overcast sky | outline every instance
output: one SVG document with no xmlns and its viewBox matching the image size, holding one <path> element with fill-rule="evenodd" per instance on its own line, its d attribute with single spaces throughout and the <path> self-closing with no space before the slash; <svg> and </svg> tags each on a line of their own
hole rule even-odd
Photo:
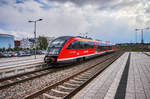
<svg viewBox="0 0 150 99">
<path fill-rule="evenodd" d="M 33 31 L 34 27 L 33 23 L 27 22 L 30 20 L 36 20 L 40 18 L 44 20 L 37 23 L 37 36 L 41 35 L 50 37 L 52 36 L 56 37 L 60 36 L 69 35 L 76 36 L 88 32 L 88 36 L 97 39 L 105 41 L 110 41 L 114 43 L 125 42 L 135 42 L 135 28 L 143 28 L 150 27 L 150 0 L 0 0 L 0 33 L 4 34 L 5 33 L 14 35 L 16 39 L 28 38 L 33 37 Z M 144 30 L 144 39 L 146 42 L 150 42 L 150 30 Z M 137 35 L 137 41 L 141 42 L 140 41 L 141 37 L 140 30 Z"/>
</svg>

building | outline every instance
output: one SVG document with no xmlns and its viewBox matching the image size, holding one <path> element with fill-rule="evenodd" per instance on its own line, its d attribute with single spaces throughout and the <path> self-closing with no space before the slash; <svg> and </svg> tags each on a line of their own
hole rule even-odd
<svg viewBox="0 0 150 99">
<path fill-rule="evenodd" d="M 14 36 L 13 35 L 5 34 L 0 34 L 0 48 L 5 48 L 6 49 L 10 48 L 14 48 Z"/>
<path fill-rule="evenodd" d="M 15 48 L 20 48 L 21 46 L 21 42 L 19 40 L 15 40 L 14 42 L 15 44 Z"/>
<path fill-rule="evenodd" d="M 34 46 L 35 40 L 32 38 L 25 38 L 20 41 L 21 46 L 20 47 L 24 49 L 33 49 L 35 45 Z M 55 37 L 46 37 L 48 41 L 49 42 L 55 39 Z M 38 41 L 39 42 L 37 37 L 36 42 L 37 40 L 36 44 L 38 45 Z"/>
<path fill-rule="evenodd" d="M 34 40 L 32 39 L 25 38 L 20 41 L 21 44 L 21 48 L 26 49 L 33 49 L 34 47 Z"/>
</svg>

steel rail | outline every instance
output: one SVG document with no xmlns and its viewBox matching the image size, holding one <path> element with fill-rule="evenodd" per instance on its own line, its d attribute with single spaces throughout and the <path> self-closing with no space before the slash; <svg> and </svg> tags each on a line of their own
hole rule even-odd
<svg viewBox="0 0 150 99">
<path fill-rule="evenodd" d="M 119 55 L 110 61 L 111 62 L 101 68 L 99 68 L 101 69 L 94 73 L 96 74 L 93 75 L 86 81 L 78 87 L 76 88 L 63 98 L 66 99 L 70 99 L 72 97 L 83 88 L 95 78 L 109 66 L 121 56 L 122 54 Z"/>
<path fill-rule="evenodd" d="M 43 94 L 44 93 L 48 91 L 53 88 L 57 87 L 59 85 L 63 84 L 63 83 L 68 81 L 73 78 L 89 70 L 101 64 L 106 62 L 111 59 L 113 59 L 113 61 L 103 68 L 101 69 L 99 73 L 101 72 L 108 66 L 116 60 L 116 59 L 121 56 L 121 54 L 115 53 L 114 54 L 114 55 L 108 58 L 103 61 L 93 65 L 92 66 L 81 71 L 75 74 L 63 79 L 62 80 L 57 82 L 54 84 L 48 86 L 42 89 L 30 94 L 30 95 L 25 96 L 24 99 L 31 99 Z M 72 91 L 73 94 L 68 95 L 67 97 L 70 97 L 75 93 L 73 92 Z M 86 81 L 89 82 L 93 79 L 92 77 L 90 81 Z M 78 91 L 80 89 L 79 87 Z M 120 51 L 119 53 L 121 53 Z M 115 57 L 117 56 L 117 58 Z M 96 78 L 96 75 L 95 76 Z"/>
<path fill-rule="evenodd" d="M 150 56 L 150 54 L 143 52 L 145 55 Z"/>
</svg>

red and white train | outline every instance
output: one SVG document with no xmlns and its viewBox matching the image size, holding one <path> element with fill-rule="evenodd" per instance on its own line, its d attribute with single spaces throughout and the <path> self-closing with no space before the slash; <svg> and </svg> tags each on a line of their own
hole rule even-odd
<svg viewBox="0 0 150 99">
<path fill-rule="evenodd" d="M 97 41 L 84 38 L 79 37 L 65 36 L 61 36 L 63 37 L 59 37 L 54 40 L 50 43 L 48 47 L 47 54 L 46 54 L 44 59 L 45 63 L 66 63 L 75 61 L 84 60 L 84 59 L 100 55 L 105 53 L 114 51 L 115 49 L 114 45 L 112 43 L 108 43 L 101 41 Z"/>
</svg>

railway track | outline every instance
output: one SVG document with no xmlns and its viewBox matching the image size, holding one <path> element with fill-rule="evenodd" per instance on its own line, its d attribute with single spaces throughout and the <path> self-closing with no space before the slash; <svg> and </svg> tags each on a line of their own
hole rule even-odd
<svg viewBox="0 0 150 99">
<path fill-rule="evenodd" d="M 70 98 L 86 85 L 93 79 L 98 75 L 106 68 L 111 64 L 118 58 L 123 54 L 123 52 L 119 52 L 117 53 L 116 53 L 102 61 L 93 65 L 88 68 L 85 68 L 85 69 L 74 74 L 68 77 L 63 78 L 63 79 L 51 85 L 44 87 L 44 88 L 33 93 L 24 97 L 24 99 L 31 99 L 36 97 L 36 99 L 50 98 L 55 99 L 55 98 L 58 99 L 66 98 L 66 99 Z"/>
<path fill-rule="evenodd" d="M 116 53 L 109 54 L 85 61 L 84 61 L 80 63 L 74 64 L 67 66 L 59 68 L 51 68 L 47 70 L 46 71 L 50 70 L 49 71 L 49 73 L 42 74 L 38 76 L 38 75 L 35 77 L 31 77 L 34 76 L 33 72 L 29 73 L 30 75 L 28 78 L 24 75 L 20 75 L 20 77 L 21 77 L 25 76 L 27 78 L 26 80 L 20 79 L 20 81 L 18 82 L 14 82 L 15 80 L 13 79 L 18 79 L 18 74 L 16 77 L 12 78 L 10 78 L 11 80 L 7 82 L 11 82 L 13 84 L 8 85 L 4 85 L 6 86 L 1 89 L 0 87 L 0 98 L 4 98 L 23 99 L 23 97 L 24 97 L 31 94 L 32 93 L 45 87 L 53 84 L 57 82 L 58 81 L 62 80 L 62 78 L 64 78 L 72 74 L 74 74 L 87 68 L 93 65 L 93 64 L 97 64 L 97 63 L 105 61 L 107 58 L 112 56 L 117 55 L 118 52 L 114 52 Z M 73 72 L 70 72 L 71 71 Z"/>
<path fill-rule="evenodd" d="M 67 67 L 57 68 L 45 68 L 41 70 L 37 70 L 35 71 L 29 72 L 22 74 L 17 75 L 5 78 L 0 79 L 0 89 L 3 89 L 17 84 L 30 80 L 43 76 L 48 74 L 56 72 L 61 70 L 68 69 L 66 68 L 71 68 L 71 66 L 69 67 L 69 65 Z M 42 65 L 45 66 L 43 65 L 47 65 L 43 63 Z M 73 64 L 70 64 L 70 66 L 71 65 Z M 74 64 L 77 65 L 79 64 Z M 85 60 L 84 62 L 86 62 Z"/>
<path fill-rule="evenodd" d="M 21 74 L 8 77 L 0 79 L 0 89 L 6 88 L 11 86 L 25 81 L 30 80 L 43 75 L 45 74 L 45 75 L 51 71 L 46 70 L 44 70 L 48 68 L 45 68 L 41 70 L 36 70 L 34 71 Z M 41 64 L 44 65 L 46 64 Z"/>
<path fill-rule="evenodd" d="M 65 69 L 63 68 L 57 68 L 47 67 L 49 68 L 45 68 L 43 69 L 30 72 L 29 72 L 22 74 L 17 75 L 5 78 L 0 79 L 0 89 L 3 89 L 14 85 L 17 84 L 30 80 L 40 77 L 45 75 L 59 71 Z M 43 64 L 43 66 L 47 64 L 43 63 L 42 66 Z"/>
</svg>

